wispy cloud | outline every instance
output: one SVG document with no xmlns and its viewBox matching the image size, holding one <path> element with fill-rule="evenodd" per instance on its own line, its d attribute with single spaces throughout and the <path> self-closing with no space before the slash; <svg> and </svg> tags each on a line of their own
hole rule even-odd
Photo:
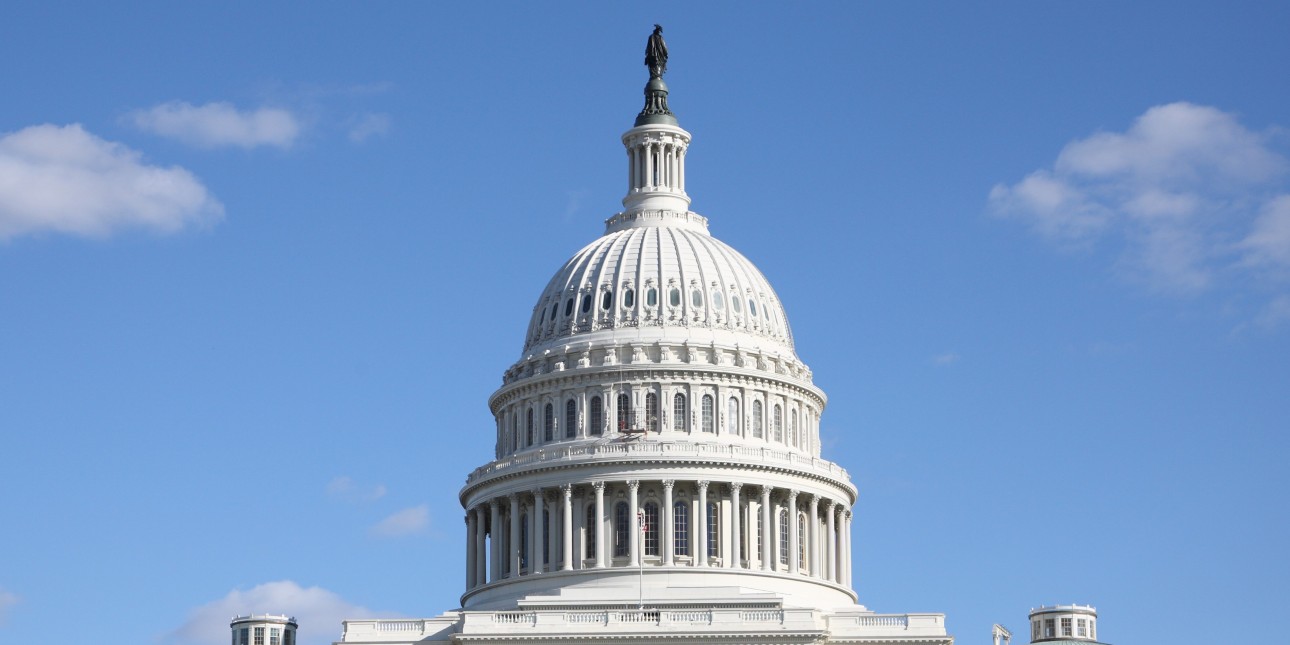
<svg viewBox="0 0 1290 645">
<path fill-rule="evenodd" d="M 191 145 L 208 148 L 231 146 L 249 148 L 261 146 L 290 147 L 301 133 L 302 126 L 298 118 L 290 111 L 279 108 L 262 107 L 252 110 L 240 110 L 227 102 L 213 102 L 198 106 L 183 101 L 174 101 L 130 113 L 130 119 L 137 128 Z"/>
<path fill-rule="evenodd" d="M 348 476 L 339 476 L 330 481 L 326 488 L 327 494 L 334 498 L 354 502 L 363 502 L 374 501 L 381 498 L 388 492 L 384 484 L 366 485 L 360 485 Z"/>
<path fill-rule="evenodd" d="M 305 588 L 290 580 L 263 583 L 248 590 L 233 590 L 223 597 L 192 609 L 183 624 L 162 639 L 168 645 L 223 645 L 227 643 L 230 616 L 257 614 L 284 614 L 296 618 L 299 626 L 297 635 L 300 645 L 322 645 L 338 640 L 341 633 L 341 620 L 357 618 L 394 617 L 390 612 L 375 612 L 345 600 L 335 593 L 317 586 Z"/>
<path fill-rule="evenodd" d="M 6 623 L 9 611 L 12 607 L 19 603 L 20 599 L 17 595 L 4 589 L 0 588 L 0 627 Z"/>
<path fill-rule="evenodd" d="M 936 365 L 949 365 L 958 362 L 961 358 L 959 354 L 953 351 L 932 356 L 931 362 Z"/>
<path fill-rule="evenodd" d="M 101 236 L 122 228 L 142 228 L 164 233 L 175 232 L 185 227 L 213 222 L 223 215 L 223 207 L 194 175 L 182 168 L 153 166 L 143 162 L 141 153 L 87 132 L 80 124 L 61 126 L 47 124 L 33 126 L 0 137 L 0 240 L 26 234 L 49 231 L 86 236 Z"/>
<path fill-rule="evenodd" d="M 382 537 L 401 537 L 426 533 L 430 525 L 430 518 L 427 505 L 422 505 L 401 510 L 390 515 L 379 522 L 371 528 L 371 534 Z"/>
<path fill-rule="evenodd" d="M 361 143 L 375 136 L 383 136 L 388 133 L 391 122 L 389 115 L 381 113 L 368 113 L 359 118 L 349 131 L 348 136 L 351 142 Z"/>
<path fill-rule="evenodd" d="M 1116 248 L 1116 268 L 1129 278 L 1161 291 L 1187 295 L 1261 279 L 1264 290 L 1283 291 L 1290 265 L 1290 160 L 1274 148 L 1274 136 L 1245 128 L 1234 115 L 1212 107 L 1180 102 L 1150 108 L 1124 132 L 1099 132 L 1064 146 L 1051 169 L 1039 169 L 1013 185 L 996 184 L 989 194 L 989 208 L 995 215 L 1024 222 L 1045 238 L 1064 244 L 1107 244 Z"/>
</svg>

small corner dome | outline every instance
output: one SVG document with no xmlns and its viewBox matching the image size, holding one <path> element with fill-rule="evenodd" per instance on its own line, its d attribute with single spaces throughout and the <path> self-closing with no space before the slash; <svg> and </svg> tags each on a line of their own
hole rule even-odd
<svg viewBox="0 0 1290 645">
<path fill-rule="evenodd" d="M 653 342 L 658 341 L 737 346 L 744 350 L 794 356 L 791 331 L 780 301 L 767 280 L 746 257 L 708 233 L 706 219 L 694 213 L 654 213 L 623 213 L 608 220 L 607 233 L 580 250 L 554 274 L 534 306 L 524 348 L 525 355 L 575 343 Z"/>
</svg>

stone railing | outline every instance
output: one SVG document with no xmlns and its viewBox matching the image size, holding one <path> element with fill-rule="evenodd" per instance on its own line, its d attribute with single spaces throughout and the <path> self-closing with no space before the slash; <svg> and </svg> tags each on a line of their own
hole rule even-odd
<svg viewBox="0 0 1290 645">
<path fill-rule="evenodd" d="M 499 459 L 478 468 L 468 475 L 466 483 L 470 485 L 485 479 L 536 466 L 564 464 L 610 459 L 645 460 L 664 458 L 697 459 L 744 465 L 767 465 L 799 469 L 844 481 L 848 480 L 846 470 L 832 462 L 795 451 L 765 446 L 748 446 L 735 444 L 679 442 L 638 440 L 624 443 L 589 443 L 541 448 L 520 453 Z"/>
</svg>

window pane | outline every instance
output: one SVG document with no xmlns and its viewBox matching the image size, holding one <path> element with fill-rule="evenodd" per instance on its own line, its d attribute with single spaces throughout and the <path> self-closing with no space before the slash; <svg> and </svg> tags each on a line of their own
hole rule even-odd
<svg viewBox="0 0 1290 645">
<path fill-rule="evenodd" d="M 601 435 L 603 427 L 603 412 L 602 401 L 599 396 L 593 396 L 591 400 L 590 424 L 589 433 L 592 435 Z"/>
<path fill-rule="evenodd" d="M 678 501 L 674 503 L 673 511 L 673 515 L 675 530 L 675 555 L 687 556 L 690 555 L 689 549 L 688 510 L 688 503 L 684 501 Z"/>
<path fill-rule="evenodd" d="M 715 429 L 713 403 L 713 398 L 709 395 L 704 395 L 701 401 L 702 425 L 702 431 L 706 433 L 714 433 Z"/>
<path fill-rule="evenodd" d="M 684 431 L 686 428 L 686 423 L 688 419 L 687 401 L 685 395 L 679 393 L 674 396 L 673 425 L 673 429 L 679 431 Z"/>
<path fill-rule="evenodd" d="M 647 431 L 658 433 L 658 420 L 659 412 L 658 399 L 657 395 L 651 392 L 646 395 L 646 399 Z"/>
<path fill-rule="evenodd" d="M 644 535 L 645 540 L 644 549 L 645 555 L 650 555 L 657 556 L 659 552 L 659 509 L 656 503 L 648 502 L 643 507 L 645 517 L 644 520 L 646 525 Z"/>
<path fill-rule="evenodd" d="M 549 442 L 553 440 L 554 424 L 554 415 L 553 404 L 547 403 L 544 409 L 543 441 Z"/>
<path fill-rule="evenodd" d="M 634 306 L 634 291 L 631 289 L 626 289 L 623 293 L 622 299 L 624 307 L 628 307 L 629 308 Z"/>
<path fill-rule="evenodd" d="M 613 300 L 613 295 L 612 291 L 605 291 L 602 296 L 601 308 L 604 310 L 608 310 L 612 308 Z"/>
<path fill-rule="evenodd" d="M 680 306 L 681 302 L 681 294 L 680 289 L 674 288 L 669 291 L 669 302 L 671 306 Z"/>
<path fill-rule="evenodd" d="M 577 404 L 573 399 L 569 399 L 566 403 L 565 417 L 565 438 L 573 438 L 576 436 L 577 414 Z"/>
</svg>

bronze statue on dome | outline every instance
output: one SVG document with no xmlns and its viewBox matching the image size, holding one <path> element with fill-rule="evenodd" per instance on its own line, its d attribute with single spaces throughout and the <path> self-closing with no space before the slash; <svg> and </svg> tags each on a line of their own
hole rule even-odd
<svg viewBox="0 0 1290 645">
<path fill-rule="evenodd" d="M 666 71 L 668 52 L 666 44 L 663 38 L 661 25 L 655 24 L 653 32 L 648 39 L 645 54 L 645 63 L 650 71 L 651 78 L 661 78 Z"/>
</svg>

